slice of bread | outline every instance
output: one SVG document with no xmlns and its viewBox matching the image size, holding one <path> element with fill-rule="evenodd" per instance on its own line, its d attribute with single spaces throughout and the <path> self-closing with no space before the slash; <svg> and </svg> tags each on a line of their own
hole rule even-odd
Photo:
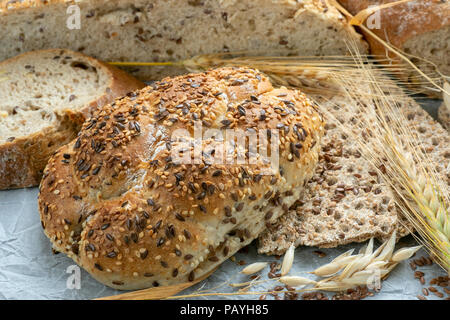
<svg viewBox="0 0 450 320">
<path fill-rule="evenodd" d="M 69 1 L 52 0 L 36 0 L 32 1 L 3 1 L 3 7 L 0 6 L 0 60 L 26 51 L 56 47 L 69 48 L 106 61 L 174 61 L 191 58 L 196 55 L 232 51 L 250 51 L 262 54 L 341 55 L 348 53 L 345 40 L 355 41 L 363 52 L 367 52 L 367 45 L 346 20 L 334 7 L 321 0 L 305 0 L 301 1 L 283 0 L 98 0 Z M 133 67 L 126 69 L 139 78 L 145 80 L 158 80 L 165 76 L 183 73 L 185 69 L 164 67 L 140 68 Z M 80 14 L 79 29 L 70 29 L 76 26 L 77 14 Z"/>
<path fill-rule="evenodd" d="M 354 114 L 355 108 L 350 106 L 353 101 L 337 95 L 327 102 L 319 96 L 314 98 L 322 102 L 320 108 L 326 108 L 337 119 L 330 119 L 325 116 L 326 124 L 326 133 L 322 141 L 322 150 L 319 156 L 319 163 L 314 176 L 307 185 L 304 196 L 275 224 L 270 226 L 259 238 L 259 253 L 274 254 L 283 254 L 291 244 L 324 247 L 333 247 L 354 242 L 362 242 L 374 237 L 385 239 L 396 229 L 399 236 L 403 236 L 409 233 L 409 228 L 404 228 L 405 222 L 395 206 L 391 189 L 385 181 L 375 171 L 362 155 L 356 142 L 345 134 L 342 128 L 336 120 L 345 123 L 352 123 L 356 119 L 369 116 L 365 113 Z M 393 98 L 403 102 L 397 112 L 402 112 L 409 126 L 415 129 L 420 146 L 437 165 L 436 170 L 441 176 L 448 190 L 450 190 L 450 135 L 435 121 L 412 99 L 400 93 Z M 362 130 L 355 126 L 354 133 L 362 135 Z M 365 82 L 361 80 L 361 85 Z"/>
<path fill-rule="evenodd" d="M 110 102 L 117 97 L 144 86 L 145 85 L 122 71 L 102 63 L 83 54 L 61 49 L 52 49 L 27 53 L 0 63 L 0 94 L 2 98 L 0 105 L 0 189 L 30 187 L 38 184 L 48 159 L 59 147 L 73 139 L 84 121 L 98 107 Z"/>
</svg>

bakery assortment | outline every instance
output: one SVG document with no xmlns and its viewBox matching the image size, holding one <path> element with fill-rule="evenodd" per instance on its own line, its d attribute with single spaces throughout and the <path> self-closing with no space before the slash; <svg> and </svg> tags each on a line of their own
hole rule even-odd
<svg viewBox="0 0 450 320">
<path fill-rule="evenodd" d="M 336 9 L 325 1 L 317 0 L 294 1 L 288 0 L 100 0 L 63 1 L 59 0 L 11 1 L 3 0 L 3 9 L 0 13 L 0 61 L 26 51 L 48 48 L 67 48 L 81 52 L 104 61 L 176 61 L 190 58 L 196 55 L 228 51 L 249 51 L 264 54 L 285 55 L 289 53 L 300 55 L 342 55 L 348 53 L 346 39 L 357 42 L 362 52 L 367 52 L 367 45 Z M 186 69 L 162 67 L 163 68 L 129 68 L 129 72 L 143 80 L 160 79 L 164 76 L 186 73 Z M 67 27 L 68 19 L 73 16 L 67 8 L 71 5 L 77 5 L 81 16 L 79 29 L 72 30 Z"/>
<path fill-rule="evenodd" d="M 40 188 L 39 209 L 44 230 L 56 249 L 70 256 L 96 279 L 109 286 L 120 289 L 135 289 L 186 282 L 202 276 L 258 237 L 268 223 L 276 221 L 294 202 L 313 173 L 317 162 L 323 128 L 322 118 L 310 101 L 298 91 L 283 88 L 275 89 L 264 75 L 255 70 L 244 68 L 224 68 L 202 73 L 165 79 L 108 105 L 95 113 L 91 119 L 85 122 L 76 140 L 58 150 L 47 165 Z M 267 138 L 278 143 L 279 167 L 269 171 L 271 164 L 258 158 L 254 165 L 249 161 L 253 152 L 247 145 L 242 151 L 238 142 L 230 141 L 231 149 L 225 145 L 226 163 L 211 160 L 218 149 L 215 136 L 229 129 L 250 132 L 276 130 L 279 134 L 269 134 Z M 189 143 L 180 146 L 190 161 L 194 154 L 194 126 L 198 123 L 203 124 L 203 134 L 212 129 L 219 131 L 210 138 L 203 137 L 199 162 L 182 161 L 176 157 L 180 142 L 175 135 L 178 130 L 188 130 L 183 138 Z M 241 165 L 237 158 L 239 149 L 246 157 Z"/>
<path fill-rule="evenodd" d="M 27 53 L 0 63 L 0 91 L 2 98 L 0 105 L 0 177 L 0 189 L 6 189 L 37 186 L 41 179 L 43 170 L 49 158 L 58 148 L 74 139 L 83 122 L 97 107 L 112 101 L 118 97 L 145 85 L 122 71 L 79 53 L 68 50 L 53 49 Z"/>
<path fill-rule="evenodd" d="M 0 0 L 0 190 L 39 186 L 38 208 L 43 229 L 56 251 L 64 253 L 103 284 L 116 289 L 128 290 L 195 283 L 257 238 L 259 254 L 292 256 L 296 246 L 334 247 L 375 238 L 386 242 L 377 253 L 391 257 L 383 246 L 395 247 L 395 240 L 415 230 L 402 213 L 394 187 L 378 173 L 361 152 L 361 145 L 345 133 L 342 124 L 367 123 L 368 115 L 353 105 L 376 104 L 375 99 L 356 101 L 340 90 L 338 77 L 328 76 L 341 65 L 326 62 L 333 58 L 351 71 L 350 79 L 369 92 L 370 82 L 395 83 L 383 75 L 375 79 L 353 69 L 357 64 L 348 54 L 399 59 L 369 34 L 357 32 L 340 11 L 349 16 L 335 1 L 319 0 L 34 0 Z M 379 27 L 369 28 L 375 35 L 412 56 L 411 61 L 426 73 L 450 75 L 449 45 L 450 23 L 450 3 L 445 0 L 414 0 L 377 11 Z M 450 188 L 450 109 L 447 95 L 438 112 L 438 123 L 396 84 L 378 89 L 399 106 L 392 115 L 404 116 L 404 128 L 412 129 L 414 145 L 427 155 L 447 192 Z M 198 73 L 188 73 L 194 63 L 210 54 L 231 52 L 229 59 L 249 53 L 260 62 L 271 57 L 273 74 L 265 74 L 249 66 L 213 64 L 217 68 Z M 372 1 L 337 0 L 352 16 L 373 5 L 391 3 L 395 0 Z M 316 68 L 304 62 L 288 60 L 285 56 L 322 57 Z M 366 135 L 368 129 L 355 126 L 352 132 L 357 137 Z M 123 71 L 106 62 L 130 62 Z M 408 73 L 403 84 L 417 81 L 417 74 Z M 161 63 L 157 66 L 137 67 L 139 62 Z M 299 88 L 274 87 L 269 77 L 275 82 Z M 397 128 L 398 141 L 405 140 L 405 132 Z M 374 240 L 363 251 L 370 257 Z M 302 77 L 287 73 L 295 66 Z M 301 93 L 311 87 L 311 97 Z M 270 273 L 275 277 L 276 269 L 272 264 Z M 340 258 L 351 262 L 345 252 Z"/>
</svg>

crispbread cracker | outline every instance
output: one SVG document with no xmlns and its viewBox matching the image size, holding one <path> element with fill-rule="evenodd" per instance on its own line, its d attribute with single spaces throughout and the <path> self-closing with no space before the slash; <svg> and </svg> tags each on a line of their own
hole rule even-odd
<svg viewBox="0 0 450 320">
<path fill-rule="evenodd" d="M 401 237 L 408 234 L 408 229 L 399 221 L 400 217 L 394 204 L 392 192 L 384 181 L 361 155 L 356 142 L 347 137 L 334 119 L 327 119 L 327 132 L 323 140 L 320 162 L 314 176 L 307 186 L 304 197 L 282 217 L 278 223 L 268 228 L 259 238 L 259 253 L 274 254 L 282 254 L 292 242 L 297 246 L 301 245 L 325 247 L 333 247 L 353 242 L 361 242 L 373 237 L 385 239 L 397 228 Z M 433 161 L 438 164 L 437 170 L 449 186 L 450 180 L 450 138 L 447 132 L 437 123 L 412 99 L 402 95 L 401 109 L 410 125 L 417 129 L 418 136 L 423 143 L 423 148 Z M 352 117 L 367 117 L 367 114 L 352 114 L 346 106 L 350 103 L 348 98 L 334 97 L 332 101 L 320 104 L 322 108 L 327 108 L 339 121 L 352 121 Z"/>
</svg>

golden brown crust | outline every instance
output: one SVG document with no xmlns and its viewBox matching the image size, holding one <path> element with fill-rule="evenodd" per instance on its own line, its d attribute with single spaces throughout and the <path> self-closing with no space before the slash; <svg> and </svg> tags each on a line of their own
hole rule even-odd
<svg viewBox="0 0 450 320">
<path fill-rule="evenodd" d="M 80 128 L 82 123 L 91 116 L 97 108 L 112 101 L 117 97 L 125 94 L 138 88 L 142 88 L 144 84 L 121 70 L 80 53 L 78 53 L 65 49 L 50 49 L 33 52 L 29 52 L 1 62 L 0 66 L 11 63 L 26 56 L 30 56 L 47 52 L 54 52 L 60 55 L 63 52 L 68 55 L 79 57 L 86 61 L 99 70 L 103 70 L 108 75 L 109 83 L 107 90 L 95 100 L 91 102 L 81 110 L 64 110 L 63 114 L 59 115 L 60 119 L 58 127 L 49 127 L 39 132 L 23 137 L 19 137 L 0 145 L 0 189 L 7 189 L 29 187 L 35 186 L 39 184 L 45 165 L 52 154 L 61 146 L 73 140 Z"/>
<path fill-rule="evenodd" d="M 53 4 L 62 3 L 74 3 L 77 1 L 75 0 L 0 0 L 0 13 L 5 12 L 17 10 L 25 10 L 29 8 L 31 8 L 45 6 Z"/>
<path fill-rule="evenodd" d="M 312 174 L 317 162 L 319 143 L 323 133 L 322 117 L 302 93 L 284 88 L 274 89 L 266 77 L 256 71 L 245 68 L 222 68 L 203 73 L 169 78 L 134 93 L 103 108 L 84 124 L 78 138 L 68 145 L 61 148 L 49 162 L 40 188 L 39 207 L 44 229 L 56 249 L 66 253 L 100 281 L 109 286 L 121 289 L 134 289 L 187 281 L 206 273 L 257 237 L 264 228 L 266 221 L 273 221 L 283 214 L 299 195 L 303 185 Z M 215 129 L 224 134 L 226 129 L 256 130 L 280 130 L 280 169 L 272 175 L 261 175 L 262 170 L 271 164 L 258 162 L 254 164 L 212 163 L 207 153 L 201 153 L 201 163 L 180 163 L 174 160 L 172 151 L 180 145 L 173 135 L 176 130 L 185 129 L 189 132 L 183 137 L 191 142 L 194 122 L 202 122 L 204 135 L 207 129 Z M 218 150 L 214 139 L 202 139 L 203 152 L 207 144 Z"/>
<path fill-rule="evenodd" d="M 62 123 L 60 128 L 48 128 L 30 136 L 15 139 L 0 145 L 0 175 L 2 178 L 0 181 L 0 189 L 8 189 L 28 187 L 32 187 L 38 185 L 48 160 L 59 147 L 71 141 L 76 135 L 76 125 L 66 120 Z"/>
</svg>

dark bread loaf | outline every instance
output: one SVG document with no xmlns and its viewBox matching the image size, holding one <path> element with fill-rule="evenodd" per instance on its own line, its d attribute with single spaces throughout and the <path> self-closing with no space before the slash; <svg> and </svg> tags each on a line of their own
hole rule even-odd
<svg viewBox="0 0 450 320">
<path fill-rule="evenodd" d="M 85 122 L 77 139 L 59 150 L 50 160 L 40 187 L 39 208 L 45 233 L 52 241 L 56 250 L 66 253 L 102 283 L 118 289 L 135 289 L 186 282 L 207 273 L 257 237 L 265 228 L 266 223 L 277 220 L 300 195 L 304 185 L 312 175 L 318 159 L 318 153 L 323 130 L 322 117 L 308 99 L 300 92 L 283 88 L 275 89 L 265 76 L 254 70 L 245 68 L 222 68 L 202 73 L 165 79 L 101 109 L 89 120 Z M 272 174 L 266 174 L 271 165 L 259 156 L 254 163 L 247 158 L 256 153 L 246 147 L 241 153 L 245 159 L 244 163 L 229 161 L 223 164 L 210 160 L 217 153 L 220 140 L 216 137 L 221 134 L 225 137 L 227 129 L 238 129 L 250 132 L 272 132 L 266 138 L 279 144 L 279 149 L 270 155 L 279 154 L 279 167 L 273 167 Z M 173 151 L 187 141 L 185 152 L 191 160 L 190 150 L 197 144 L 193 141 L 194 123 L 202 123 L 203 137 L 199 162 L 187 163 L 175 159 Z M 227 145 L 226 154 L 234 161 L 237 153 Z M 210 139 L 205 136 L 207 129 L 217 129 Z M 185 130 L 178 140 L 173 136 L 180 130 Z"/>
</svg>

